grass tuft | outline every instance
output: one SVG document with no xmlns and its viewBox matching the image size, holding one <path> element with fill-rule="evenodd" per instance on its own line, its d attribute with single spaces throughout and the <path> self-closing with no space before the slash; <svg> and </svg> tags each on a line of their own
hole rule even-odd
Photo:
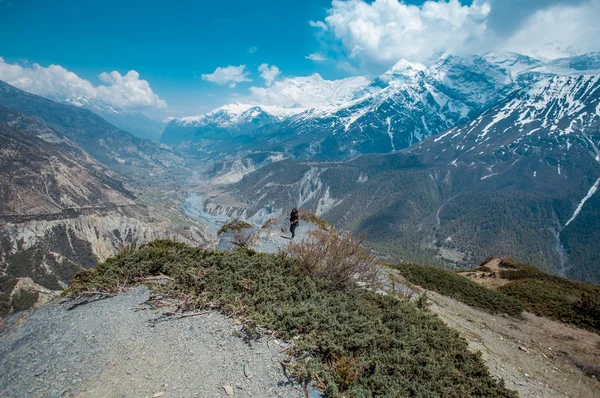
<svg viewBox="0 0 600 398">
<path fill-rule="evenodd" d="M 311 223 L 315 225 L 324 230 L 327 230 L 331 228 L 331 225 L 326 221 L 320 217 L 310 212 L 304 210 L 300 210 L 299 213 L 299 219 L 303 221 Z"/>
</svg>

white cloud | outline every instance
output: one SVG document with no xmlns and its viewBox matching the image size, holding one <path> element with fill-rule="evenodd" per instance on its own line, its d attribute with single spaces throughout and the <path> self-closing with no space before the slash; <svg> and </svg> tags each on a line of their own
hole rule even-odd
<svg viewBox="0 0 600 398">
<path fill-rule="evenodd" d="M 253 80 L 248 77 L 249 73 L 246 68 L 246 65 L 241 65 L 237 66 L 217 67 L 213 73 L 209 74 L 202 74 L 202 78 L 203 80 L 215 83 L 221 85 L 229 84 L 229 88 L 233 88 L 239 83 L 246 82 L 250 82 Z"/>
<path fill-rule="evenodd" d="M 96 87 L 98 97 L 104 101 L 123 108 L 134 107 L 148 107 L 166 108 L 166 102 L 153 93 L 147 80 L 140 80 L 138 72 L 132 70 L 123 75 L 116 71 L 109 73 L 104 72 L 99 76 L 100 80 L 108 85 L 100 85 Z"/>
<path fill-rule="evenodd" d="M 328 30 L 328 26 L 322 21 L 316 21 L 310 20 L 308 24 L 312 27 L 321 29 L 325 31 Z"/>
<path fill-rule="evenodd" d="M 340 41 L 350 58 L 358 59 L 362 61 L 386 64 L 394 63 L 403 58 L 417 61 L 426 59 L 436 52 L 459 52 L 478 45 L 483 38 L 487 37 L 486 18 L 491 9 L 489 3 L 476 0 L 469 6 L 464 6 L 457 0 L 426 1 L 422 6 L 408 5 L 397 0 L 376 0 L 370 4 L 360 0 L 351 0 L 347 1 L 333 0 L 329 14 L 324 21 L 336 40 Z"/>
<path fill-rule="evenodd" d="M 269 65 L 265 63 L 266 64 L 261 64 L 258 68 L 259 72 L 261 72 L 260 75 L 265 81 L 266 86 L 271 86 L 276 78 L 280 73 L 280 71 L 277 66 L 274 65 L 270 66 Z"/>
<path fill-rule="evenodd" d="M 316 62 L 321 62 L 326 60 L 326 59 L 322 54 L 318 53 L 312 53 L 306 56 L 305 57 L 305 58 Z"/>
<path fill-rule="evenodd" d="M 93 100 L 99 100 L 111 105 L 127 109 L 156 108 L 166 108 L 167 104 L 155 94 L 146 80 L 140 80 L 138 72 L 132 70 L 123 76 L 115 70 L 109 74 L 105 72 L 98 77 L 105 85 L 94 86 L 92 83 L 59 65 L 50 65 L 46 67 L 35 64 L 26 67 L 16 64 L 7 63 L 0 56 L 0 79 L 23 90 L 36 94 L 56 99 L 74 101 L 81 97 Z"/>
<path fill-rule="evenodd" d="M 362 87 L 366 87 L 369 83 L 368 79 L 364 77 L 356 77 L 338 80 L 325 80 L 318 73 L 307 77 L 286 78 L 275 82 L 269 87 L 250 87 L 251 96 L 247 98 L 239 99 L 243 102 L 255 103 L 290 108 L 313 108 L 333 105 L 350 100 L 356 91 Z"/>
<path fill-rule="evenodd" d="M 504 43 L 505 49 L 530 55 L 545 57 L 550 59 L 574 53 L 590 52 L 600 50 L 600 45 L 597 39 L 600 35 L 600 0 L 592 0 L 575 6 L 565 5 L 557 5 L 547 9 L 537 11 L 524 24 L 522 29 L 518 31 Z"/>
<path fill-rule="evenodd" d="M 256 46 L 253 46 L 249 48 L 248 51 L 251 54 L 255 53 L 260 49 Z"/>
<path fill-rule="evenodd" d="M 562 43 L 561 47 L 578 52 L 600 51 L 600 42 L 595 38 L 600 37 L 600 0 L 494 0 L 429 0 L 420 5 L 409 5 L 400 0 L 333 0 L 325 21 L 309 21 L 309 25 L 320 29 L 316 33 L 325 48 L 341 50 L 344 59 L 364 69 L 388 67 L 403 58 L 413 61 L 423 62 L 436 53 L 453 53 L 459 55 L 501 50 L 508 50 L 551 57 L 559 56 L 563 52 L 557 52 L 555 42 Z"/>
</svg>

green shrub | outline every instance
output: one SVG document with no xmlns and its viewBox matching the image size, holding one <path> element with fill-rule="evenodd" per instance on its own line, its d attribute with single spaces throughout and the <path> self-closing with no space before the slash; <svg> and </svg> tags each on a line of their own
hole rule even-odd
<svg viewBox="0 0 600 398">
<path fill-rule="evenodd" d="M 525 307 L 522 303 L 515 299 L 498 292 L 485 288 L 454 272 L 440 268 L 422 265 L 401 263 L 390 267 L 397 270 L 410 282 L 429 290 L 435 291 L 443 295 L 451 297 L 460 301 L 468 305 L 482 309 L 493 314 L 502 313 L 518 317 L 520 316 Z"/>
<path fill-rule="evenodd" d="M 240 219 L 234 219 L 223 225 L 219 230 L 217 234 L 219 236 L 224 233 L 230 230 L 235 231 L 239 231 L 243 229 L 248 229 L 253 227 L 250 223 L 243 221 L 238 220 Z"/>
<path fill-rule="evenodd" d="M 11 306 L 11 294 L 18 281 L 16 278 L 12 278 L 5 275 L 0 276 L 0 317 L 6 315 L 10 312 Z"/>
<path fill-rule="evenodd" d="M 24 311 L 33 307 L 37 301 L 39 296 L 39 292 L 30 292 L 22 289 L 13 295 L 12 300 L 12 305 L 14 312 Z"/>
<path fill-rule="evenodd" d="M 501 261 L 500 267 L 507 269 L 500 271 L 500 276 L 512 282 L 498 288 L 499 291 L 520 301 L 526 306 L 526 310 L 538 315 L 557 320 L 600 333 L 600 286 L 573 281 L 556 276 L 546 274 L 531 265 L 519 263 L 510 259 Z"/>
<path fill-rule="evenodd" d="M 109 259 L 91 272 L 78 273 L 67 293 L 74 296 L 79 292 L 94 290 L 111 291 L 125 280 L 134 283 L 137 277 L 164 274 L 175 279 L 169 285 L 156 288 L 175 296 L 185 297 L 189 308 L 215 306 L 225 313 L 241 316 L 252 328 L 254 324 L 276 331 L 282 338 L 291 339 L 296 336 L 294 348 L 287 352 L 297 360 L 286 365 L 299 380 L 309 380 L 331 397 L 362 397 L 385 396 L 420 397 L 516 397 L 516 393 L 506 389 L 491 377 L 480 356 L 469 351 L 465 340 L 436 317 L 417 309 L 412 303 L 364 290 L 356 290 L 351 293 L 331 290 L 326 282 L 309 278 L 299 268 L 298 261 L 287 256 L 256 253 L 244 250 L 229 252 L 206 251 L 167 241 L 156 241 L 126 255 Z"/>
</svg>

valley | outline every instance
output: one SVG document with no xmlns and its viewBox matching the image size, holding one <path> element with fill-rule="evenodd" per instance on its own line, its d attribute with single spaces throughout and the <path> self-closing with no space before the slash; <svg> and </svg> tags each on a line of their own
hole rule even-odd
<svg viewBox="0 0 600 398">
<path fill-rule="evenodd" d="M 566 70 L 567 61 L 558 62 L 563 66 L 555 71 L 529 60 L 534 65 L 532 69 L 502 69 L 513 85 L 504 98 L 469 121 L 457 125 L 438 135 L 389 154 L 366 154 L 347 160 L 320 160 L 320 155 L 304 160 L 305 155 L 283 151 L 285 160 L 258 164 L 239 173 L 235 179 L 223 181 L 218 172 L 211 176 L 220 193 L 216 200 L 208 199 L 203 202 L 205 212 L 263 222 L 271 214 L 277 216 L 294 207 L 302 207 L 324 218 L 335 226 L 366 236 L 369 243 L 382 257 L 396 261 L 414 261 L 454 268 L 472 267 L 491 254 L 511 256 L 535 265 L 548 272 L 586 281 L 598 282 L 594 225 L 600 222 L 596 217 L 596 184 L 600 175 L 597 147 L 600 143 L 600 88 L 597 74 L 579 75 L 579 70 Z M 592 73 L 598 66 L 597 56 L 589 55 L 584 63 L 585 73 Z M 510 61 L 488 56 L 494 62 L 490 69 L 506 64 Z M 237 205 L 222 205 L 224 193 L 231 203 L 242 202 Z M 584 230 L 587 238 L 577 241 Z M 454 59 L 453 64 L 464 65 Z"/>
<path fill-rule="evenodd" d="M 600 41 L 600 0 L 363 0 L 163 2 L 0 1 L 0 397 L 139 398 L 257 397 L 322 398 L 519 398 L 600 398 Z"/>
<path fill-rule="evenodd" d="M 595 53 L 549 63 L 510 52 L 468 57 L 444 56 L 426 65 L 402 60 L 379 77 L 332 81 L 315 76 L 296 82 L 321 92 L 321 108 L 231 104 L 203 115 L 171 120 L 160 139 L 162 143 L 140 139 L 116 128 L 86 109 L 98 110 L 101 106 L 63 105 L 2 84 L 0 90 L 1 120 L 14 148 L 4 145 L 3 177 L 18 175 L 15 181 L 4 180 L 3 201 L 3 258 L 16 264 L 33 260 L 49 269 L 65 267 L 61 277 L 38 276 L 37 282 L 47 279 L 54 289 L 82 264 L 92 266 L 125 247 L 168 236 L 191 243 L 208 242 L 228 219 L 244 219 L 258 226 L 297 207 L 313 212 L 338 228 L 367 237 L 367 243 L 384 260 L 422 262 L 455 269 L 475 266 L 490 254 L 512 256 L 549 272 L 596 283 L 600 274 L 595 264 L 598 215 L 596 190 L 599 179 L 600 61 Z M 49 256 L 62 237 L 81 242 L 80 255 Z M 30 166 L 30 177 L 13 167 L 22 155 L 36 149 L 46 153 Z M 31 276 L 27 270 L 14 275 Z"/>
</svg>

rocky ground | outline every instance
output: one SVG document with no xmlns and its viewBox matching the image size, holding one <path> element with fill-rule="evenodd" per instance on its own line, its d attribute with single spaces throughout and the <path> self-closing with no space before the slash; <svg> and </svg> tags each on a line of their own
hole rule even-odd
<svg viewBox="0 0 600 398">
<path fill-rule="evenodd" d="M 286 249 L 291 242 L 297 242 L 308 238 L 311 230 L 319 229 L 319 226 L 307 221 L 300 220 L 299 224 L 295 231 L 295 236 L 292 240 L 289 228 L 289 215 L 285 214 L 275 218 L 271 219 L 261 226 L 257 226 L 241 231 L 246 235 L 252 235 L 250 242 L 250 247 L 258 252 L 269 253 L 277 253 Z M 232 243 L 235 239 L 233 231 L 228 231 L 215 238 L 213 244 L 219 250 L 231 250 L 237 247 Z"/>
<path fill-rule="evenodd" d="M 148 309 L 144 304 L 150 292 L 144 287 L 132 289 L 127 293 L 71 308 L 74 302 L 47 305 L 37 310 L 16 314 L 2 320 L 0 328 L 0 397 L 217 397 L 221 396 L 262 397 L 304 397 L 303 389 L 287 378 L 280 363 L 285 359 L 287 343 L 265 337 L 247 344 L 241 336 L 241 324 L 216 312 L 178 319 L 158 319 L 165 310 Z"/>
</svg>

